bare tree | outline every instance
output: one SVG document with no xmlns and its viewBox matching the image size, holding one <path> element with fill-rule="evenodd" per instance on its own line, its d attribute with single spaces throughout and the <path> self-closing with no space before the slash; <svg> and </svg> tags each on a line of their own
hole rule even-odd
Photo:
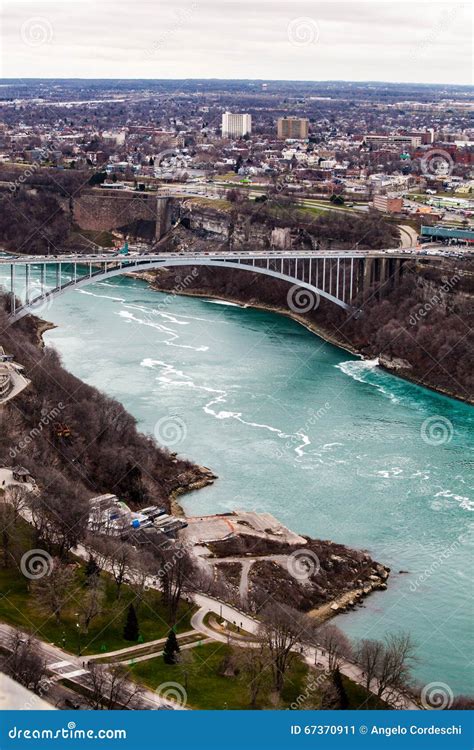
<svg viewBox="0 0 474 750">
<path fill-rule="evenodd" d="M 194 566 L 188 551 L 183 545 L 161 550 L 161 566 L 159 574 L 164 602 L 168 606 L 171 625 L 175 622 L 178 608 L 180 600 L 184 593 L 194 590 L 193 578 L 194 572 Z"/>
<path fill-rule="evenodd" d="M 46 662 L 38 642 L 32 638 L 17 631 L 15 631 L 8 640 L 7 648 L 10 653 L 2 668 L 4 672 L 25 687 L 37 694 L 41 693 L 46 676 Z"/>
<path fill-rule="evenodd" d="M 389 703 L 393 702 L 398 692 L 406 688 L 409 682 L 411 668 L 416 661 L 414 644 L 409 634 L 401 632 L 401 633 L 388 635 L 385 640 L 383 646 L 383 652 L 377 672 L 378 689 L 377 690 L 377 697 L 384 700 Z"/>
<path fill-rule="evenodd" d="M 5 500 L 12 509 L 14 523 L 16 523 L 21 513 L 25 508 L 27 504 L 27 492 L 25 488 L 19 485 L 10 485 L 5 492 Z"/>
<path fill-rule="evenodd" d="M 125 542 L 110 538 L 95 541 L 94 546 L 98 563 L 100 567 L 104 568 L 110 572 L 114 579 L 116 587 L 116 597 L 120 598 L 122 586 L 126 579 L 130 574 L 133 565 L 136 561 L 136 554 L 134 548 L 129 544 Z"/>
<path fill-rule="evenodd" d="M 2 551 L 2 563 L 4 568 L 8 568 L 15 557 L 14 552 L 15 541 L 18 542 L 17 528 L 15 524 L 15 519 L 14 512 L 11 506 L 5 503 L 0 503 L 0 543 Z"/>
<path fill-rule="evenodd" d="M 351 643 L 342 631 L 336 626 L 332 624 L 324 624 L 316 630 L 316 640 L 318 645 L 328 652 L 329 668 L 331 672 L 338 669 L 343 659 L 350 658 L 352 651 Z"/>
<path fill-rule="evenodd" d="M 355 653 L 355 658 L 357 663 L 363 671 L 366 691 L 371 692 L 372 683 L 379 673 L 381 668 L 381 664 L 384 653 L 384 644 L 378 640 L 363 639 L 358 644 Z"/>
<path fill-rule="evenodd" d="M 279 603 L 275 602 L 263 609 L 262 616 L 262 624 L 260 630 L 260 634 L 269 652 L 274 688 L 278 694 L 283 688 L 285 675 L 292 661 L 293 650 L 299 641 L 307 640 L 308 624 L 305 617 L 296 611 Z"/>
<path fill-rule="evenodd" d="M 153 554 L 147 550 L 141 550 L 134 555 L 134 559 L 130 561 L 131 565 L 128 571 L 127 581 L 135 596 L 134 605 L 137 612 L 141 603 L 143 602 L 147 588 L 148 579 L 153 572 L 156 566 L 156 560 Z"/>
<path fill-rule="evenodd" d="M 129 671 L 121 665 L 114 665 L 110 667 L 92 662 L 89 665 L 89 676 L 88 685 L 89 689 L 85 695 L 86 702 L 95 710 L 133 709 L 138 707 L 139 697 L 142 691 L 141 687 L 129 679 Z"/>
<path fill-rule="evenodd" d="M 87 588 L 85 592 L 81 593 L 79 604 L 79 621 L 81 626 L 87 635 L 91 624 L 103 611 L 104 607 L 105 593 L 103 584 L 99 577 L 95 576 Z"/>
<path fill-rule="evenodd" d="M 75 577 L 74 566 L 66 565 L 55 559 L 50 573 L 33 582 L 33 592 L 41 608 L 54 615 L 57 623 L 60 622 L 62 612 L 67 602 L 71 596 L 71 587 Z"/>
<path fill-rule="evenodd" d="M 237 653 L 237 662 L 240 672 L 240 678 L 244 684 L 248 691 L 249 699 L 249 705 L 254 709 L 257 705 L 258 697 L 271 680 L 272 675 L 271 670 L 271 657 L 265 643 L 262 639 L 255 647 L 239 649 Z"/>
<path fill-rule="evenodd" d="M 189 678 L 196 672 L 197 666 L 194 657 L 193 653 L 193 649 L 182 650 L 177 659 L 180 670 L 183 676 L 184 687 L 187 692 L 188 688 Z"/>
</svg>

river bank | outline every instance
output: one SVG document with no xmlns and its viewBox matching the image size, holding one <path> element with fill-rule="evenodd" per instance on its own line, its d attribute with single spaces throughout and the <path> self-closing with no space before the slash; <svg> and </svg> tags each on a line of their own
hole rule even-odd
<svg viewBox="0 0 474 750">
<path fill-rule="evenodd" d="M 151 288 L 162 293 L 170 293 L 180 296 L 194 297 L 232 303 L 242 308 L 249 308 L 281 315 L 295 321 L 312 333 L 332 345 L 362 359 L 372 359 L 376 356 L 378 366 L 386 372 L 443 396 L 454 399 L 467 404 L 474 405 L 474 395 L 465 397 L 449 389 L 434 385 L 425 379 L 418 377 L 410 371 L 411 366 L 406 367 L 400 366 L 398 358 L 391 359 L 381 355 L 367 354 L 351 344 L 346 340 L 313 321 L 309 321 L 306 317 L 281 306 L 262 303 L 255 299 L 246 301 L 234 296 L 221 293 L 217 294 L 205 289 L 181 289 L 177 292 L 171 292 L 164 286 L 160 286 L 159 279 L 155 273 L 142 274 Z"/>
<path fill-rule="evenodd" d="M 281 315 L 224 305 L 202 299 L 155 292 L 136 278 L 111 280 L 56 300 L 47 313 L 57 327 L 45 334 L 46 344 L 59 350 L 66 369 L 121 402 L 136 419 L 139 430 L 153 436 L 157 419 L 166 414 L 182 419 L 186 426 L 172 450 L 200 465 L 210 467 L 219 479 L 205 489 L 177 496 L 188 516 L 222 514 L 237 508 L 273 513 L 285 526 L 313 539 L 332 539 L 355 550 L 364 549 L 392 569 L 387 590 L 375 593 L 335 621 L 350 638 L 383 638 L 388 632 L 409 631 L 418 644 L 417 680 L 444 680 L 457 692 L 470 692 L 467 662 L 462 656 L 469 644 L 468 598 L 470 593 L 465 541 L 470 520 L 466 465 L 472 411 L 466 405 L 417 387 L 321 340 L 315 345 L 313 334 Z M 436 415 L 454 425 L 443 446 L 419 435 L 424 422 Z M 457 611 L 445 632 L 439 613 Z M 442 565 L 430 572 L 439 552 L 449 550 Z M 439 627 L 434 632 L 429 623 L 435 618 Z M 450 640 L 459 644 L 459 650 L 448 647 Z"/>
<path fill-rule="evenodd" d="M 217 477 L 212 470 L 193 461 L 183 464 L 178 454 L 172 451 L 167 458 L 168 511 L 175 516 L 185 518 L 192 532 L 189 541 L 183 531 L 186 546 L 196 550 L 196 559 L 201 559 L 203 546 L 209 545 L 208 555 L 218 563 L 219 575 L 229 602 L 240 601 L 240 591 L 232 586 L 233 570 L 224 560 L 219 564 L 222 555 L 233 555 L 234 562 L 240 560 L 243 574 L 244 566 L 248 564 L 249 554 L 253 554 L 258 572 L 255 579 L 249 577 L 247 596 L 249 604 L 256 598 L 272 598 L 304 612 L 321 621 L 355 607 L 373 591 L 385 589 L 389 571 L 387 567 L 373 560 L 367 553 L 330 541 L 300 537 L 267 513 L 231 514 L 217 514 L 197 519 L 184 510 L 180 501 L 182 497 L 214 484 Z M 56 325 L 34 318 L 27 318 L 23 324 L 40 349 L 45 352 L 43 335 L 50 331 L 58 330 Z M 301 577 L 298 562 L 309 565 L 308 576 Z M 281 563 L 275 570 L 271 559 L 276 554 Z M 80 427 L 77 423 L 74 430 L 76 441 L 80 436 Z"/>
</svg>

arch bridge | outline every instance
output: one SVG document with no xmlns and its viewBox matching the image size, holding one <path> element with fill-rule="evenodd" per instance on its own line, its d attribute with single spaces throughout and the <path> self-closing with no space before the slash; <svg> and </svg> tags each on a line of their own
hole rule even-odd
<svg viewBox="0 0 474 750">
<path fill-rule="evenodd" d="M 229 268 L 261 274 L 287 282 L 297 288 L 315 294 L 315 301 L 323 298 L 348 311 L 354 310 L 353 301 L 362 290 L 367 289 L 375 280 L 383 284 L 390 278 L 394 283 L 400 274 L 402 257 L 385 256 L 382 250 L 370 255 L 359 252 L 336 253 L 306 252 L 262 251 L 256 252 L 227 252 L 164 253 L 133 255 L 78 255 L 11 257 L 0 258 L 0 270 L 7 271 L 11 303 L 10 308 L 10 321 L 15 322 L 29 314 L 41 314 L 46 303 L 69 291 L 119 275 L 144 272 L 162 268 L 194 266 Z M 305 309 L 299 308 L 300 312 L 308 312 L 311 306 Z M 297 302 L 293 311 L 298 312 Z"/>
</svg>

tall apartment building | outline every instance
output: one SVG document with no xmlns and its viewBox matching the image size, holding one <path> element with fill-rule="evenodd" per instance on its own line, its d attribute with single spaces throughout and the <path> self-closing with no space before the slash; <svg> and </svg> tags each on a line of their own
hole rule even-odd
<svg viewBox="0 0 474 750">
<path fill-rule="evenodd" d="M 251 115 L 244 113 L 237 113 L 225 112 L 222 116 L 222 137 L 229 137 L 238 138 L 251 133 Z"/>
<path fill-rule="evenodd" d="M 308 138 L 309 124 L 309 120 L 306 118 L 290 117 L 280 117 L 277 122 L 277 132 L 278 138 L 285 139 L 298 139 L 303 140 Z"/>
</svg>

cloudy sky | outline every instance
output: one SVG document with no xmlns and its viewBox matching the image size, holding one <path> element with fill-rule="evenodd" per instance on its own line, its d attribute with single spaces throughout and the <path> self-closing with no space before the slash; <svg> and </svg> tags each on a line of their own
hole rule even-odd
<svg viewBox="0 0 474 750">
<path fill-rule="evenodd" d="M 311 2 L 304 0 L 107 0 L 0 0 L 0 74 L 5 77 L 166 78 L 243 78 L 324 80 L 328 79 L 472 83 L 472 11 L 470 3 L 391 0 Z"/>
</svg>

